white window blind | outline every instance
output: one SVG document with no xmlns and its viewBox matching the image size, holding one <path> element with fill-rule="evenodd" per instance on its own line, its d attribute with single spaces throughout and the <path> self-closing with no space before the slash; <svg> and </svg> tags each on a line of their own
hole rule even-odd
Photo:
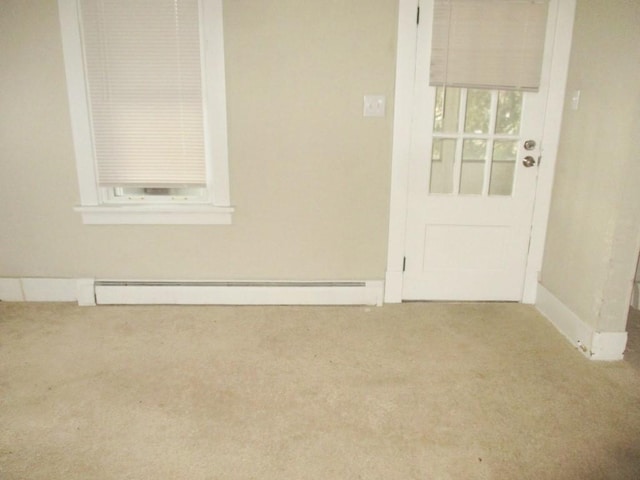
<svg viewBox="0 0 640 480">
<path fill-rule="evenodd" d="M 206 177 L 199 16 L 199 0 L 80 0 L 81 26 L 98 182 L 100 186 L 206 186 Z"/>
<path fill-rule="evenodd" d="M 476 88 L 511 89 L 537 91 L 539 87 L 544 46 L 548 5 L 548 0 L 435 0 L 434 7 L 430 85 L 445 85 Z"/>
</svg>

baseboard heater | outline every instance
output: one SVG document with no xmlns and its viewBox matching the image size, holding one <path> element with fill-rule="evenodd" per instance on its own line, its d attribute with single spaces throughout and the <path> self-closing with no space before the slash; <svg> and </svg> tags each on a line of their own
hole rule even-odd
<svg viewBox="0 0 640 480">
<path fill-rule="evenodd" d="M 167 304 L 204 305 L 381 305 L 383 300 L 383 281 L 262 281 L 258 282 L 250 281 L 130 281 L 96 280 L 94 286 L 96 305 Z"/>
</svg>

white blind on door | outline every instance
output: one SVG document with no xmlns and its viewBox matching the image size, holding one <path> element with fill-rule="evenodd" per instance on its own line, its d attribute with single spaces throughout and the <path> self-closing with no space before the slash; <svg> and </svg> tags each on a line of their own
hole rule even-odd
<svg viewBox="0 0 640 480">
<path fill-rule="evenodd" d="M 198 0 L 80 0 L 81 22 L 98 178 L 100 186 L 202 186 L 206 184 L 199 18 Z"/>
<path fill-rule="evenodd" d="M 430 85 L 444 85 L 477 88 L 513 89 L 535 91 L 539 88 L 545 38 L 548 0 L 435 0 L 434 9 L 430 79 Z"/>
</svg>

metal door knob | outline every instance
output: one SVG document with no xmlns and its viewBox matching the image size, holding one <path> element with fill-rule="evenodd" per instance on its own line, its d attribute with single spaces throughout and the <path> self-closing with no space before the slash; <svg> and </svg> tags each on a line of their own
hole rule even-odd
<svg viewBox="0 0 640 480">
<path fill-rule="evenodd" d="M 530 156 L 526 156 L 523 160 L 523 165 L 528 168 L 532 167 L 536 165 L 536 161 L 534 157 Z"/>
</svg>

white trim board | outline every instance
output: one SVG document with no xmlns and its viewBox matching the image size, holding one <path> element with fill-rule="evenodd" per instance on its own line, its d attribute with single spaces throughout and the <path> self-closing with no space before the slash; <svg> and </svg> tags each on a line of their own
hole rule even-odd
<svg viewBox="0 0 640 480">
<path fill-rule="evenodd" d="M 622 360 L 627 341 L 627 332 L 598 332 L 585 322 L 572 311 L 560 300 L 542 285 L 538 284 L 537 293 L 538 293 L 535 305 L 539 312 L 543 314 L 579 351 L 592 360 L 600 360 L 609 361 Z"/>
<path fill-rule="evenodd" d="M 79 305 L 113 305 L 117 304 L 130 305 L 142 304 L 207 305 L 383 305 L 384 281 L 332 281 L 328 282 L 310 281 L 305 282 L 273 281 L 267 282 L 211 281 L 130 281 L 79 279 L 26 278 L 0 278 L 0 301 L 55 301 L 66 302 L 77 301 Z"/>
<path fill-rule="evenodd" d="M 0 301 L 11 302 L 73 302 L 77 301 L 81 304 L 95 304 L 93 297 L 93 288 L 91 279 L 36 278 L 0 278 Z M 91 289 L 90 293 L 86 290 L 86 284 L 91 281 Z"/>
<path fill-rule="evenodd" d="M 552 189 L 554 182 L 564 108 L 564 104 L 571 51 L 576 7 L 577 0 L 558 0 L 558 9 L 547 102 L 547 107 L 544 124 L 542 161 L 539 165 L 531 234 L 526 271 L 524 280 L 523 303 L 534 304 L 537 296 L 538 275 L 542 268 L 544 252 L 551 206 Z"/>
<path fill-rule="evenodd" d="M 396 60 L 396 71 L 394 105 L 394 119 L 391 176 L 390 205 L 390 212 L 388 236 L 388 248 L 385 293 L 385 303 L 400 303 L 402 299 L 403 265 L 405 249 L 409 163 L 411 144 L 411 128 L 414 113 L 413 94 L 415 79 L 415 62 L 417 49 L 416 40 L 417 36 L 416 15 L 419 0 L 399 0 L 399 12 Z"/>
</svg>

